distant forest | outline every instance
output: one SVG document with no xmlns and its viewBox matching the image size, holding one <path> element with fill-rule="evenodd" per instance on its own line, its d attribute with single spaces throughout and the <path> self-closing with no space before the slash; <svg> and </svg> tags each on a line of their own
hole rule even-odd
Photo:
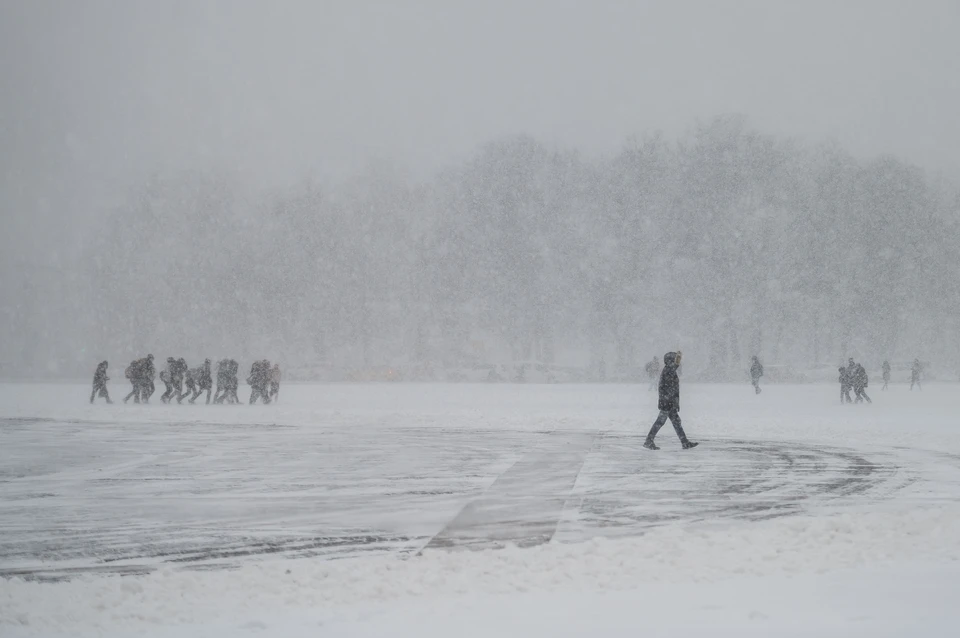
<svg viewBox="0 0 960 638">
<path fill-rule="evenodd" d="M 203 357 L 268 358 L 288 367 L 406 365 L 426 361 L 454 367 L 475 362 L 537 361 L 594 364 L 602 358 L 610 369 L 642 365 L 654 354 L 681 348 L 687 365 L 719 380 L 741 373 L 753 353 L 769 364 L 835 364 L 853 355 L 875 370 L 880 361 L 921 357 L 953 371 L 960 362 L 960 199 L 957 189 L 892 156 L 861 160 L 830 144 L 814 147 L 755 131 L 743 117 L 726 116 L 698 125 L 678 141 L 655 135 L 625 141 L 618 153 L 597 159 L 521 136 L 495 141 L 424 183 L 414 184 L 397 168 L 379 163 L 349 181 L 333 185 L 306 182 L 286 192 L 254 193 L 227 172 L 162 175 L 141 186 L 94 236 L 74 269 L 3 282 L 4 310 L 0 362 L 4 376 L 67 376 L 91 373 L 98 359 L 109 358 L 114 369 L 145 353 L 184 356 L 192 364 Z"/>
</svg>

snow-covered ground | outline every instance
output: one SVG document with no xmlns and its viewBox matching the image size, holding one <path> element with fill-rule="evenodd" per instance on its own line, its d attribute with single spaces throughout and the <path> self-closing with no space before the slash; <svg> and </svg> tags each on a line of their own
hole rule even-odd
<svg viewBox="0 0 960 638">
<path fill-rule="evenodd" d="M 682 452 L 669 424 L 660 432 L 658 453 L 639 447 L 656 413 L 654 392 L 631 385 L 287 385 L 275 406 L 88 405 L 89 388 L 67 385 L 6 384 L 0 392 L 0 636 L 288 636 L 771 635 L 955 635 L 960 613 L 953 601 L 960 560 L 960 385 L 935 383 L 911 394 L 904 385 L 871 389 L 873 405 L 841 406 L 834 385 L 769 386 L 757 397 L 748 385 L 683 385 L 683 418 L 688 434 L 702 446 Z"/>
</svg>

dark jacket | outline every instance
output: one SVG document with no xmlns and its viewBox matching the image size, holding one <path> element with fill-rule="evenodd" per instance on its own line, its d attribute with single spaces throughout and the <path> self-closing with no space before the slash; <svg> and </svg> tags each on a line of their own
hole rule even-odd
<svg viewBox="0 0 960 638">
<path fill-rule="evenodd" d="M 841 383 L 845 385 L 852 387 L 856 384 L 858 373 L 857 364 L 849 364 L 845 369 L 845 373 L 846 381 Z"/>
<path fill-rule="evenodd" d="M 108 380 L 107 373 L 107 369 L 108 365 L 106 361 L 99 363 L 96 369 L 93 382 L 95 386 L 100 386 L 105 384 Z"/>
<path fill-rule="evenodd" d="M 207 359 L 200 368 L 200 372 L 197 381 L 200 388 L 205 389 L 212 387 L 212 383 L 211 362 Z"/>
<path fill-rule="evenodd" d="M 868 387 L 868 375 L 865 369 L 861 364 L 857 364 L 856 370 L 854 374 L 853 384 L 855 388 L 862 389 Z"/>
<path fill-rule="evenodd" d="M 175 362 L 172 372 L 172 380 L 175 385 L 182 383 L 189 369 L 187 364 L 184 358 L 178 358 Z"/>
<path fill-rule="evenodd" d="M 156 369 L 152 358 L 149 357 L 142 360 L 141 375 L 144 380 L 149 381 L 153 381 L 156 377 Z"/>
<path fill-rule="evenodd" d="M 658 409 L 665 411 L 679 411 L 680 407 L 680 393 L 679 378 L 677 372 L 678 363 L 677 358 L 677 353 L 671 352 L 664 355 L 664 367 L 661 373 L 659 384 L 659 396 Z"/>
<path fill-rule="evenodd" d="M 759 379 L 763 374 L 763 367 L 759 360 L 754 359 L 750 370 L 751 376 L 754 380 Z"/>
</svg>

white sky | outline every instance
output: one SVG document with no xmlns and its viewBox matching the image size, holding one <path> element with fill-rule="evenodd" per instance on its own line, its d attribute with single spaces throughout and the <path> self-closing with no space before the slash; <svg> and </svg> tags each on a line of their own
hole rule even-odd
<svg viewBox="0 0 960 638">
<path fill-rule="evenodd" d="M 859 155 L 890 153 L 960 178 L 960 3 L 955 0 L 796 2 L 754 1 L 696 2 L 477 0 L 316 1 L 8 0 L 0 3 L 0 206 L 8 228 L 7 240 L 22 250 L 44 251 L 74 241 L 76 226 L 98 220 L 98 213 L 156 168 L 223 167 L 244 171 L 254 185 L 293 182 L 312 172 L 341 178 L 375 157 L 393 159 L 421 176 L 501 135 L 525 133 L 592 152 L 614 150 L 627 135 L 657 130 L 677 135 L 701 118 L 741 111 L 760 129 L 816 142 L 832 139 Z"/>
</svg>

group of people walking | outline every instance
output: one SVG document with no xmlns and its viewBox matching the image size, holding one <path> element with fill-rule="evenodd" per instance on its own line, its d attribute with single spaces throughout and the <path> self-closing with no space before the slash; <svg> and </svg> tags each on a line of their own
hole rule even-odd
<svg viewBox="0 0 960 638">
<path fill-rule="evenodd" d="M 866 394 L 865 390 L 869 382 L 869 378 L 865 368 L 851 357 L 846 367 L 842 366 L 838 368 L 839 376 L 839 380 L 841 387 L 841 403 L 862 403 L 865 399 L 867 403 L 872 403 L 870 397 Z M 852 388 L 855 393 L 855 400 L 851 399 L 850 394 Z"/>
<path fill-rule="evenodd" d="M 167 357 L 165 368 L 159 374 L 160 379 L 165 385 L 165 391 L 160 398 L 164 404 L 176 400 L 179 405 L 186 398 L 191 405 L 206 391 L 206 404 L 241 403 L 238 396 L 238 377 L 239 365 L 235 359 L 224 359 L 217 362 L 216 381 L 216 392 L 213 392 L 213 379 L 210 359 L 205 359 L 203 364 L 194 368 L 189 367 L 184 358 Z M 281 377 L 279 364 L 271 366 L 269 360 L 259 360 L 252 364 L 250 374 L 246 381 L 251 387 L 250 405 L 261 399 L 265 405 L 278 400 Z M 125 377 L 131 382 L 132 390 L 124 399 L 125 404 L 132 398 L 135 403 L 148 403 L 155 392 L 155 381 L 157 374 L 153 355 L 149 353 L 146 357 L 132 361 L 125 370 Z M 109 362 L 103 360 L 95 370 L 90 404 L 99 396 L 108 403 L 112 403 L 107 388 Z"/>
</svg>

